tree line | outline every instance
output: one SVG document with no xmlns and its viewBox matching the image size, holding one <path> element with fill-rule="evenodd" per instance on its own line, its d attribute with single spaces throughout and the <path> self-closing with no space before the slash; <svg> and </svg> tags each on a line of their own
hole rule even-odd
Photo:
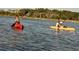
<svg viewBox="0 0 79 59">
<path fill-rule="evenodd" d="M 19 13 L 9 11 L 8 9 L 8 11 L 0 10 L 0 14 L 1 16 L 5 15 L 9 16 L 13 16 L 17 15 L 22 16 L 31 17 L 42 18 L 55 19 L 60 18 L 66 20 L 66 19 L 73 20 L 79 20 L 79 13 L 77 12 L 75 12 L 64 10 L 51 9 L 43 8 L 37 8 L 33 9 L 27 8 L 28 9 L 24 8 L 23 9 L 19 9 L 18 12 Z M 16 10 L 17 9 L 13 10 L 16 11 Z"/>
</svg>

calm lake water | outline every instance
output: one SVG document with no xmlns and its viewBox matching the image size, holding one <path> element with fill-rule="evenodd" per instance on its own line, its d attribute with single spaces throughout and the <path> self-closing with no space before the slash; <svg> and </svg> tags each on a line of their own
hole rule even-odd
<svg viewBox="0 0 79 59">
<path fill-rule="evenodd" d="M 66 22 L 65 25 L 70 26 L 76 28 L 76 31 L 74 32 L 62 31 L 58 33 L 54 31 L 56 30 L 48 29 L 50 28 L 48 27 L 53 25 L 54 26 L 56 22 L 52 21 L 54 22 L 47 20 L 49 21 L 45 20 L 33 20 L 35 19 L 31 20 L 27 19 L 25 20 L 21 20 L 21 22 L 24 26 L 24 28 L 23 32 L 17 32 L 11 29 L 11 24 L 14 23 L 14 18 L 12 17 L 0 17 L 0 51 L 79 51 L 79 25 L 78 23 Z"/>
</svg>

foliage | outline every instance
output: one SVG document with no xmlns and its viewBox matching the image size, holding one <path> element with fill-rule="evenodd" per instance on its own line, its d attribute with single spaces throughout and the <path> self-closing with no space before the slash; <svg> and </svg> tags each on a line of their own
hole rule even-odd
<svg viewBox="0 0 79 59">
<path fill-rule="evenodd" d="M 79 13 L 77 12 L 68 11 L 64 10 L 51 9 L 43 8 L 37 8 L 33 9 L 29 8 L 25 9 L 27 8 L 22 8 L 24 9 L 21 9 L 17 12 L 19 13 L 16 13 L 16 9 L 14 10 L 13 11 L 9 9 L 8 11 L 0 10 L 0 14 L 1 16 L 5 15 L 10 16 L 15 16 L 17 14 L 20 16 L 24 16 L 24 15 L 28 17 L 33 17 L 40 18 L 44 18 L 55 19 L 59 18 L 64 19 L 77 20 L 79 20 Z"/>
</svg>

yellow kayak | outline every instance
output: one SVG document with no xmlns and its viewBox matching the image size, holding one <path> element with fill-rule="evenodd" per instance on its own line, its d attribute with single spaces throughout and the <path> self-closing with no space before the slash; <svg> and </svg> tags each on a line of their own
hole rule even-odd
<svg viewBox="0 0 79 59">
<path fill-rule="evenodd" d="M 68 27 L 66 28 L 58 28 L 61 30 L 71 31 L 75 31 L 75 28 Z M 56 29 L 56 26 L 50 26 L 51 29 Z"/>
</svg>

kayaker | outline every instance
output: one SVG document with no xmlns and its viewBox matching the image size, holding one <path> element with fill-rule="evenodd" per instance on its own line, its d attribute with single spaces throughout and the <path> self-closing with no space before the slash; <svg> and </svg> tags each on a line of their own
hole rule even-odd
<svg viewBox="0 0 79 59">
<path fill-rule="evenodd" d="M 56 25 L 56 31 L 59 31 L 60 29 L 60 19 L 58 18 Z"/>
<path fill-rule="evenodd" d="M 63 28 L 64 27 L 63 22 L 58 23 L 60 24 L 60 28 Z"/>
<path fill-rule="evenodd" d="M 24 28 L 24 26 L 20 23 L 19 16 L 16 16 L 15 19 L 15 23 L 14 23 L 11 25 L 12 29 L 16 30 L 17 31 L 22 31 Z"/>
<path fill-rule="evenodd" d="M 60 27 L 62 28 L 66 28 L 68 27 L 64 25 L 62 21 L 60 23 Z"/>
</svg>

